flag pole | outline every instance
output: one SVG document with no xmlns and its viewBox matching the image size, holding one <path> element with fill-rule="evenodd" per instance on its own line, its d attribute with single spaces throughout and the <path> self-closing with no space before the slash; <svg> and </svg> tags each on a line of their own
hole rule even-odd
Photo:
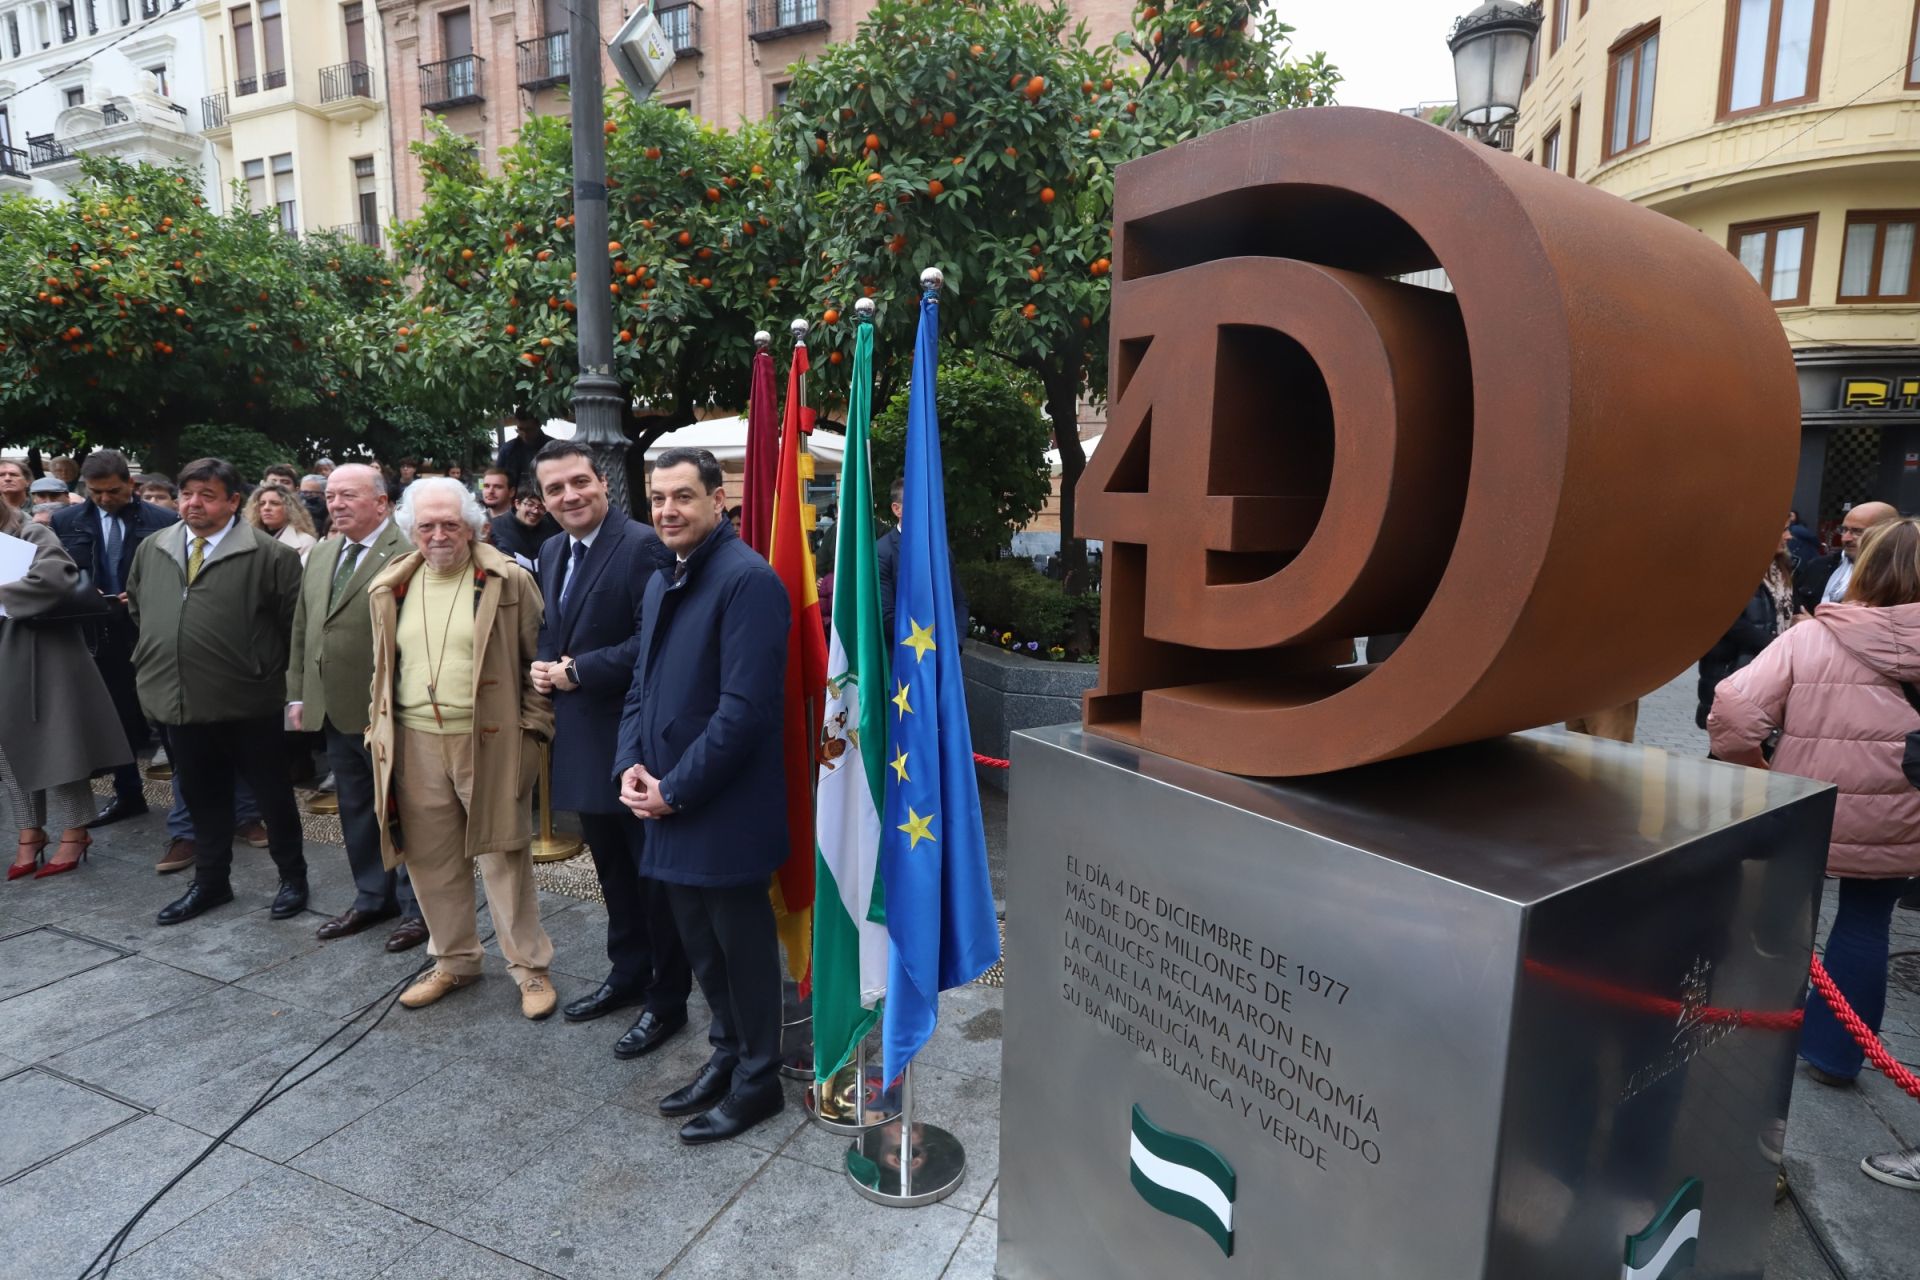
<svg viewBox="0 0 1920 1280">
<path fill-rule="evenodd" d="M 824 1080 L 810 1082 L 803 1103 L 813 1121 L 828 1132 L 851 1137 L 896 1118 L 899 1110 L 888 1101 L 878 1067 L 869 1067 L 867 1038 L 864 1034 L 855 1046 L 852 1058 Z M 839 513 L 844 520 L 850 513 L 863 514 L 871 520 L 871 491 L 866 490 L 866 512 L 847 502 L 846 479 L 856 466 L 865 475 L 867 458 L 863 450 L 858 459 L 842 463 Z M 871 329 L 877 309 L 871 298 L 862 297 L 854 303 L 857 333 Z M 819 815 L 820 770 L 816 769 L 814 777 L 816 829 Z M 855 377 L 866 376 L 870 384 L 871 364 L 863 365 L 855 355 Z M 850 398 L 849 442 L 855 435 Z M 836 573 L 846 573 L 850 566 L 836 560 Z M 866 1103 L 870 1095 L 878 1100 L 871 1110 Z M 867 423 L 863 421 L 858 428 L 864 440 Z"/>
<path fill-rule="evenodd" d="M 900 1112 L 897 1120 L 867 1129 L 851 1143 L 844 1157 L 845 1169 L 857 1192 L 873 1202 L 895 1207 L 913 1207 L 939 1202 L 952 1194 L 964 1179 L 966 1168 L 965 1148 L 951 1131 L 917 1120 L 914 1062 L 909 1060 L 900 1075 Z M 920 274 L 923 294 L 937 303 L 944 282 L 943 273 L 936 267 L 928 267 Z"/>
<path fill-rule="evenodd" d="M 798 984 L 789 977 L 783 977 L 783 1008 L 794 1015 L 782 1022 L 782 1056 L 778 1066 L 779 1075 L 810 1083 L 814 1080 L 811 1001 L 798 996 Z M 804 349 L 810 329 L 809 323 L 804 318 L 795 318 L 789 325 L 795 348 Z M 814 725 L 814 697 L 810 694 L 803 703 L 807 724 Z M 793 988 L 794 997 L 790 1006 L 784 998 L 788 986 Z M 800 383 L 801 407 L 805 405 L 805 380 Z M 817 790 L 817 769 L 811 771 L 813 786 Z M 798 495 L 786 495 L 791 500 L 798 501 Z M 798 431 L 800 418 L 796 416 L 795 425 Z"/>
</svg>

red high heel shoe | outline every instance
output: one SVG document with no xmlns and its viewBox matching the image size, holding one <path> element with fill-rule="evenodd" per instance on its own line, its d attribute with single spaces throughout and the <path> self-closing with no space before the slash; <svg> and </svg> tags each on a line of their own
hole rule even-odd
<svg viewBox="0 0 1920 1280">
<path fill-rule="evenodd" d="M 48 841 L 44 835 L 37 841 L 24 838 L 19 839 L 19 848 L 23 851 L 31 848 L 33 852 L 33 862 L 26 864 L 15 863 L 9 866 L 6 878 L 9 882 L 35 874 L 39 868 L 41 855 Z"/>
<path fill-rule="evenodd" d="M 50 860 L 38 870 L 34 878 L 46 878 L 72 871 L 86 858 L 91 844 L 91 837 L 83 832 L 77 841 L 69 837 L 63 837 L 59 847 L 62 850 L 70 844 L 79 843 L 80 855 L 67 863 Z"/>
</svg>

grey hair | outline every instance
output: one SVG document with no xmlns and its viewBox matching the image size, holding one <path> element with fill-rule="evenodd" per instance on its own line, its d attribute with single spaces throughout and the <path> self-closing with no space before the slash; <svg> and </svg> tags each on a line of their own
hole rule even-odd
<svg viewBox="0 0 1920 1280">
<path fill-rule="evenodd" d="M 411 541 L 414 533 L 416 502 L 420 496 L 441 493 L 456 496 L 460 501 L 460 515 L 476 537 L 480 537 L 487 525 L 489 517 L 477 496 L 460 481 L 444 476 L 428 476 L 416 480 L 406 488 L 393 517 L 402 534 Z"/>
<path fill-rule="evenodd" d="M 312 482 L 324 485 L 327 478 L 316 473 L 309 473 L 301 477 L 300 484 L 304 487 L 308 482 Z"/>
</svg>

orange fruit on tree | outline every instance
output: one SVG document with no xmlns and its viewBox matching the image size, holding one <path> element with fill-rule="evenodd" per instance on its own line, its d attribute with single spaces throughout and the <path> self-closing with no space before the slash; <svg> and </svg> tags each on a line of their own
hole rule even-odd
<svg viewBox="0 0 1920 1280">
<path fill-rule="evenodd" d="M 842 362 L 842 354 L 838 351 L 834 351 L 829 354 L 829 364 L 837 365 Z"/>
<path fill-rule="evenodd" d="M 1038 309 L 1036 305 L 1032 303 L 1027 303 L 1022 308 L 1022 316 L 1031 320 L 1037 313 Z"/>
<path fill-rule="evenodd" d="M 839 313 L 837 309 L 829 308 L 824 313 L 822 318 L 824 324 L 830 325 L 836 323 L 839 318 Z"/>
<path fill-rule="evenodd" d="M 632 331 L 623 329 L 619 334 L 619 341 L 624 342 L 631 342 L 633 338 Z"/>
<path fill-rule="evenodd" d="M 948 128 L 954 127 L 957 123 L 957 114 L 951 111 L 943 113 L 941 119 L 941 123 Z"/>
<path fill-rule="evenodd" d="M 682 231 L 677 235 L 676 240 L 681 247 L 689 247 L 692 243 L 692 237 L 690 231 Z"/>
<path fill-rule="evenodd" d="M 650 146 L 645 149 L 644 154 L 645 158 L 649 160 L 657 160 L 661 158 L 661 149 L 656 146 Z"/>
<path fill-rule="evenodd" d="M 865 139 L 865 148 L 870 151 L 876 151 L 880 149 L 881 141 L 877 133 L 868 133 Z"/>
<path fill-rule="evenodd" d="M 1025 95 L 1030 102 L 1037 101 L 1044 92 L 1046 85 L 1045 78 L 1038 76 L 1034 76 L 1027 83 L 1024 90 Z"/>
<path fill-rule="evenodd" d="M 613 255 L 619 255 L 622 251 L 622 243 L 616 240 L 609 242 L 608 249 L 609 253 Z"/>
<path fill-rule="evenodd" d="M 1039 194 L 1039 198 L 1043 204 L 1051 204 L 1056 199 L 1056 194 L 1053 188 L 1049 187 L 1044 187 Z"/>
<path fill-rule="evenodd" d="M 461 252 L 461 257 L 463 261 L 469 261 L 473 259 L 474 255 L 474 251 L 470 248 L 464 248 Z"/>
<path fill-rule="evenodd" d="M 711 202 L 717 202 L 721 197 L 721 193 L 718 188 L 710 187 L 706 189 L 706 199 Z"/>
<path fill-rule="evenodd" d="M 940 196 L 944 191 L 944 185 L 939 179 L 933 179 L 928 184 L 928 195 L 935 197 Z"/>
<path fill-rule="evenodd" d="M 877 171 L 868 173 L 866 180 L 869 185 L 883 181 L 883 175 Z"/>
</svg>

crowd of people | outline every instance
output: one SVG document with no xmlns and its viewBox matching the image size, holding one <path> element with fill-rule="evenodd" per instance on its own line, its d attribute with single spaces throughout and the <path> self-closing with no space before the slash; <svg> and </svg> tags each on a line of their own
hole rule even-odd
<svg viewBox="0 0 1920 1280">
<path fill-rule="evenodd" d="M 474 872 L 525 1018 L 546 1019 L 560 1004 L 549 974 L 554 948 L 540 921 L 531 861 L 531 795 L 543 752 L 552 751 L 553 807 L 578 813 L 608 908 L 606 980 L 563 1010 L 569 1022 L 638 1010 L 612 1051 L 624 1059 L 651 1053 L 684 1030 L 696 979 L 712 1013 L 707 1064 L 658 1105 L 690 1145 L 736 1136 L 778 1112 L 783 978 L 767 884 L 788 850 L 784 808 L 753 801 L 784 788 L 778 721 L 789 625 L 788 597 L 772 569 L 733 533 L 720 464 L 705 450 L 666 450 L 649 476 L 650 525 L 611 508 L 606 480 L 586 447 L 521 434 L 471 486 L 464 475 L 318 460 L 309 474 L 276 464 L 251 485 L 224 459 L 198 459 L 170 477 L 139 474 L 114 450 L 93 451 L 71 477 L 0 462 L 0 530 L 32 545 L 31 569 L 0 588 L 0 654 L 22 678 L 0 684 L 0 772 L 21 832 L 8 880 L 69 874 L 86 859 L 92 829 L 148 811 L 138 761 L 157 736 L 171 766 L 175 797 L 158 873 L 193 872 L 156 920 L 176 926 L 235 902 L 234 841 L 265 848 L 277 875 L 268 915 L 289 922 L 308 910 L 309 872 L 291 760 L 317 741 L 338 805 L 355 897 L 316 931 L 331 942 L 391 921 L 390 952 L 426 944 L 432 961 L 399 996 L 401 1006 L 418 1010 L 480 980 L 483 954 Z M 114 796 L 97 809 L 90 783 L 111 775 Z M 49 480 L 62 488 L 59 503 L 34 501 Z"/>
<path fill-rule="evenodd" d="M 1700 663 L 1699 716 L 1716 758 L 1833 783 L 1838 793 L 1826 868 L 1836 883 L 1836 911 L 1824 945 L 1824 963 L 1847 1002 L 1877 1034 L 1886 1006 L 1892 916 L 1899 905 L 1920 909 L 1920 787 L 1903 768 L 1909 736 L 1920 729 L 1920 525 L 1885 503 L 1868 501 L 1846 511 L 1833 552 L 1824 554 L 1796 513 L 1789 513 L 1774 560 L 1739 618 Z M 1809 1078 L 1833 1088 L 1853 1088 L 1864 1064 L 1864 1053 L 1817 992 L 1809 992 L 1799 1053 Z M 1864 1157 L 1862 1171 L 1887 1185 L 1920 1191 L 1920 1146 Z"/>
</svg>

